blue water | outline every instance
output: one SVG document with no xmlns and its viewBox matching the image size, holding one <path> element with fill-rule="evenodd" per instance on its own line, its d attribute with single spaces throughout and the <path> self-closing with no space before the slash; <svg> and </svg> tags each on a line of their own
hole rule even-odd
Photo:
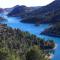
<svg viewBox="0 0 60 60">
<path fill-rule="evenodd" d="M 39 34 L 47 28 L 51 26 L 48 24 L 41 24 L 38 26 L 33 25 L 35 24 L 29 24 L 21 23 L 20 21 L 21 19 L 15 17 L 11 17 L 3 16 L 8 20 L 1 23 L 5 23 L 9 26 L 13 28 L 18 28 L 24 31 L 27 31 L 31 33 L 31 34 L 35 34 L 37 36 L 46 40 L 50 39 L 48 40 L 54 40 L 57 45 L 57 49 L 56 47 L 55 52 L 53 59 L 52 57 L 52 60 L 60 60 L 60 38 L 55 37 L 51 37 L 43 35 L 41 35 Z"/>
</svg>

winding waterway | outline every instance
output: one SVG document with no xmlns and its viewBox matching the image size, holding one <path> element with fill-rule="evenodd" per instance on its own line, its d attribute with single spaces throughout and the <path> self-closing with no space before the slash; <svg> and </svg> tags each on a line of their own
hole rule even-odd
<svg viewBox="0 0 60 60">
<path fill-rule="evenodd" d="M 27 31 L 31 33 L 31 34 L 35 34 L 37 36 L 46 40 L 50 39 L 48 40 L 54 40 L 57 45 L 57 49 L 56 47 L 55 52 L 53 59 L 52 57 L 52 60 L 60 60 L 60 38 L 56 37 L 52 37 L 39 34 L 47 28 L 51 26 L 48 24 L 41 24 L 38 26 L 33 25 L 35 24 L 29 24 L 21 23 L 20 20 L 22 19 L 14 17 L 11 17 L 3 16 L 8 20 L 1 23 L 4 23 L 13 28 L 18 28 L 24 31 Z"/>
</svg>

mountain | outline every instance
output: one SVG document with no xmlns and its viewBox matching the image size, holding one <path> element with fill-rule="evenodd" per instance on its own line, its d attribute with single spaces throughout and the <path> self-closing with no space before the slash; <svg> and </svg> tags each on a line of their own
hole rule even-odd
<svg viewBox="0 0 60 60">
<path fill-rule="evenodd" d="M 38 9 L 34 11 L 32 11 L 33 15 L 36 14 L 44 14 L 45 13 L 54 11 L 60 8 L 60 1 L 53 1 L 53 2 L 46 6 L 42 6 L 44 7 Z"/>
<path fill-rule="evenodd" d="M 52 2 L 52 3 L 50 3 L 49 5 L 41 7 L 40 6 L 39 7 L 27 7 L 23 5 L 22 6 L 17 5 L 15 7 L 13 7 L 13 10 L 8 15 L 10 15 L 10 16 L 14 14 L 16 14 L 16 16 L 19 15 L 23 14 L 24 17 L 24 14 L 28 16 L 33 15 L 34 16 L 34 15 L 41 15 L 41 14 L 45 14 L 46 13 L 54 11 L 60 8 L 60 1 L 58 0 Z M 23 14 L 24 13 L 24 14 Z"/>
<path fill-rule="evenodd" d="M 9 11 L 8 16 L 23 16 L 28 13 L 36 9 L 40 8 L 40 6 L 36 7 L 27 7 L 23 5 L 21 6 L 18 5 L 14 6 L 10 12 Z"/>
<path fill-rule="evenodd" d="M 59 0 L 57 1 L 58 0 L 54 1 L 48 5 L 46 6 L 44 6 L 35 10 L 32 11 L 24 15 L 23 16 L 23 20 L 21 21 L 25 22 L 25 21 L 29 22 L 30 19 L 33 23 L 33 21 L 34 19 L 36 20 L 36 22 L 39 18 L 40 21 L 40 23 L 51 23 L 60 22 L 60 1 Z M 31 18 L 34 17 L 33 19 Z M 38 19 L 36 19 L 35 18 L 37 18 L 38 18 Z"/>
<path fill-rule="evenodd" d="M 31 16 L 26 16 L 28 17 L 25 16 L 21 21 L 21 22 L 28 23 L 32 23 L 36 24 L 45 23 L 43 24 L 48 23 L 53 23 L 60 22 L 60 9 L 55 10 L 57 11 L 50 12 L 43 15 Z"/>
<path fill-rule="evenodd" d="M 22 18 L 22 21 L 20 22 L 31 23 L 38 23 L 36 22 L 43 23 L 51 23 L 60 22 L 60 0 L 56 0 L 54 1 L 48 5 L 47 6 L 39 7 L 41 6 L 35 7 L 30 7 L 15 5 L 17 6 L 13 7 L 12 12 L 11 10 L 8 14 L 8 16 L 18 16 Z"/>
<path fill-rule="evenodd" d="M 12 16 L 17 16 L 21 14 L 21 13 L 25 13 L 25 6 L 21 6 L 17 5 L 13 7 L 12 11 L 8 13 L 8 17 L 9 15 Z"/>
</svg>

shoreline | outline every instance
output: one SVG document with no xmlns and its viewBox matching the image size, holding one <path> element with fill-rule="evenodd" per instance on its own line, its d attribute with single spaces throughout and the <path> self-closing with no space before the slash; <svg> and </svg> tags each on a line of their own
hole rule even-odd
<svg viewBox="0 0 60 60">
<path fill-rule="evenodd" d="M 50 54 L 50 56 L 48 56 L 48 59 L 52 59 L 54 56 L 54 54 Z M 52 49 L 56 49 L 57 48 L 57 44 L 54 45 L 56 46 Z"/>
</svg>

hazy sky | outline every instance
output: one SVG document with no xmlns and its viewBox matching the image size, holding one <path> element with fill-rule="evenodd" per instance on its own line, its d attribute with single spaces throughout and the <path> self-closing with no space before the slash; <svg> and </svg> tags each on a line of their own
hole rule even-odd
<svg viewBox="0 0 60 60">
<path fill-rule="evenodd" d="M 19 4 L 20 5 L 33 6 L 43 6 L 48 4 L 52 2 L 53 1 L 55 0 L 0 0 L 0 7 L 6 8 L 7 7 L 11 7 Z"/>
</svg>

